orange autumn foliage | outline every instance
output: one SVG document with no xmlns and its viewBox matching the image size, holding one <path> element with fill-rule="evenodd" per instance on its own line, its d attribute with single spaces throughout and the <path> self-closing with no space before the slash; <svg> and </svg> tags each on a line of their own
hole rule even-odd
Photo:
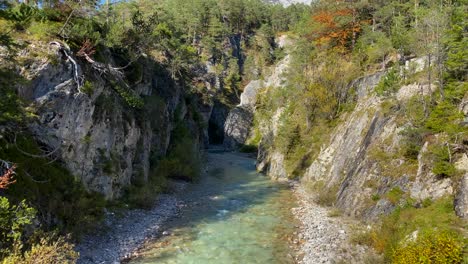
<svg viewBox="0 0 468 264">
<path fill-rule="evenodd" d="M 357 19 L 355 9 L 345 8 L 344 9 L 332 10 L 321 10 L 314 14 L 311 21 L 312 26 L 315 30 L 309 36 L 310 39 L 315 41 L 318 46 L 326 45 L 330 45 L 336 48 L 336 49 L 344 51 L 349 45 L 351 41 L 352 45 L 358 34 L 362 29 L 361 26 L 364 22 Z"/>
<path fill-rule="evenodd" d="M 16 169 L 16 165 L 13 165 L 11 168 L 7 169 L 3 176 L 0 176 L 0 189 L 7 189 L 9 185 L 14 183 L 17 181 L 13 179 L 13 177 L 15 172 L 13 171 Z"/>
</svg>

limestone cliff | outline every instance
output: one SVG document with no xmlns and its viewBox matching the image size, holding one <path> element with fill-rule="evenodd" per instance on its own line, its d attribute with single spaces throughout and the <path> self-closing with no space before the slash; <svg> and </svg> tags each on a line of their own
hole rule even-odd
<svg viewBox="0 0 468 264">
<path fill-rule="evenodd" d="M 55 159 L 64 163 L 65 167 L 90 190 L 96 191 L 105 195 L 108 200 L 121 196 L 123 189 L 135 181 L 147 181 L 150 169 L 150 165 L 165 155 L 171 142 L 171 133 L 177 122 L 182 122 L 189 127 L 196 144 L 193 148 L 199 148 L 205 142 L 204 119 L 208 120 L 213 106 L 200 104 L 196 97 L 189 97 L 183 87 L 173 80 L 163 67 L 149 57 L 142 57 L 125 71 L 130 75 L 125 76 L 131 87 L 127 89 L 117 82 L 113 81 L 91 68 L 89 64 L 76 58 L 78 65 L 74 65 L 57 46 L 51 46 L 45 43 L 35 43 L 27 46 L 21 53 L 18 60 L 28 60 L 17 70 L 27 81 L 17 87 L 19 93 L 31 106 L 36 117 L 33 122 L 29 124 L 29 128 L 35 138 L 48 149 L 55 151 Z M 74 77 L 77 72 L 81 76 L 83 85 L 79 91 Z M 112 64 L 117 65 L 110 53 L 106 57 Z M 143 103 L 135 106 L 134 101 Z"/>
<path fill-rule="evenodd" d="M 453 157 L 459 170 L 465 173 L 461 181 L 456 178 L 440 177 L 431 172 L 434 165 L 428 150 L 445 142 L 445 134 L 436 134 L 423 139 L 423 146 L 414 162 L 403 158 L 399 152 L 407 143 L 402 135 L 408 125 L 404 116 L 406 110 L 412 101 L 434 92 L 435 87 L 418 83 L 403 85 L 394 96 L 388 97 L 376 95 L 375 88 L 387 73 L 384 71 L 362 77 L 350 83 L 348 89 L 354 89 L 356 98 L 354 109 L 340 116 L 337 126 L 333 128 L 327 140 L 322 142 L 318 155 L 314 156 L 302 175 L 292 175 L 287 172 L 285 165 L 286 155 L 275 147 L 273 143 L 280 127 L 280 118 L 285 108 L 279 107 L 268 120 L 260 120 L 259 131 L 254 132 L 247 125 L 256 113 L 254 103 L 240 104 L 239 108 L 251 110 L 241 116 L 241 111 L 231 112 L 230 117 L 234 120 L 245 118 L 243 122 L 235 122 L 227 131 L 228 136 L 235 131 L 233 138 L 242 144 L 249 133 L 260 133 L 261 139 L 259 146 L 257 168 L 271 177 L 278 179 L 285 179 L 299 176 L 302 182 L 319 186 L 323 190 L 335 194 L 335 205 L 349 215 L 371 219 L 390 212 L 398 205 L 409 199 L 421 203 L 428 199 L 436 199 L 446 195 L 456 194 L 456 210 L 459 215 L 466 217 L 467 211 L 466 164 L 466 154 L 456 152 Z M 286 80 L 274 76 L 276 72 L 285 72 L 287 58 L 278 64 L 271 78 L 277 80 L 263 85 L 256 81 L 249 84 L 242 95 L 246 102 L 255 102 L 254 97 L 261 91 L 283 87 Z M 415 71 L 420 71 L 424 66 L 424 59 L 416 59 L 406 64 L 412 64 Z M 466 117 L 466 111 L 460 106 Z"/>
</svg>

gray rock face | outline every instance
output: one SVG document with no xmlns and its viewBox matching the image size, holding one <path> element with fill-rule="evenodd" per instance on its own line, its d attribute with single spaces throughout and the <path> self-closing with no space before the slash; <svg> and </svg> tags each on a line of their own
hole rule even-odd
<svg viewBox="0 0 468 264">
<path fill-rule="evenodd" d="M 273 3 L 281 4 L 285 6 L 288 6 L 294 4 L 306 4 L 308 5 L 312 3 L 312 0 L 267 0 L 268 2 Z"/>
<path fill-rule="evenodd" d="M 462 176 L 458 185 L 458 189 L 456 193 L 455 200 L 455 210 L 458 216 L 465 219 L 468 219 L 468 157 L 466 153 L 456 162 L 456 167 L 465 174 Z"/>
<path fill-rule="evenodd" d="M 458 192 L 455 198 L 455 210 L 458 216 L 465 219 L 468 219 L 468 174 L 465 174 L 461 179 Z"/>
<path fill-rule="evenodd" d="M 271 74 L 264 79 L 266 80 L 253 80 L 245 87 L 240 97 L 241 100 L 238 106 L 231 110 L 226 120 L 224 128 L 224 146 L 228 149 L 234 149 L 245 144 L 250 135 L 254 115 L 255 107 L 257 100 L 257 95 L 260 90 L 269 87 L 282 87 L 286 81 L 283 75 L 287 71 L 291 56 L 287 55 L 275 66 Z M 291 44 L 284 35 L 276 41 L 282 46 L 286 47 Z M 277 165 L 282 167 L 282 161 Z M 266 132 L 261 134 L 266 134 L 269 132 L 265 131 Z M 259 163 L 263 163 L 261 159 Z"/>
<path fill-rule="evenodd" d="M 304 181 L 324 181 L 328 188 L 338 187 L 337 200 L 336 205 L 349 215 L 365 217 L 371 219 L 390 212 L 398 203 L 394 204 L 388 201 L 385 195 L 391 190 L 397 188 L 419 202 L 425 199 L 436 199 L 453 193 L 452 183 L 450 179 L 440 179 L 433 174 L 428 160 L 423 158 L 427 143 L 420 153 L 418 160 L 419 165 L 415 176 L 406 170 L 397 170 L 406 162 L 402 159 L 391 159 L 385 163 L 374 156 L 377 149 L 384 152 L 389 152 L 399 147 L 401 137 L 400 132 L 404 127 L 398 125 L 395 115 L 382 114 L 381 99 L 371 92 L 384 73 L 381 72 L 361 78 L 354 82 L 358 96 L 358 101 L 354 111 L 341 117 L 340 125 L 336 127 L 331 135 L 329 143 L 324 145 L 318 156 L 307 170 L 303 178 Z M 421 93 L 428 94 L 428 87 L 414 84 L 402 87 L 395 97 L 403 104 L 413 96 Z M 385 167 L 392 168 L 392 177 L 381 172 Z M 372 202 L 371 197 L 375 196 L 382 197 L 378 201 Z"/>
<path fill-rule="evenodd" d="M 72 64 L 68 61 L 64 61 L 58 50 L 53 50 L 57 63 L 52 63 L 48 60 L 35 57 L 28 67 L 21 69 L 21 74 L 32 82 L 28 85 L 18 88 L 20 96 L 31 101 L 38 117 L 36 121 L 30 124 L 30 129 L 37 140 L 52 150 L 57 149 L 58 157 L 73 174 L 80 179 L 88 190 L 100 192 L 109 200 L 121 196 L 123 189 L 134 181 L 147 181 L 149 172 L 151 156 L 161 157 L 165 155 L 170 142 L 171 132 L 174 126 L 174 115 L 176 108 L 181 109 L 179 118 L 186 120 L 188 125 L 193 127 L 193 135 L 196 141 L 200 141 L 199 128 L 191 119 L 191 114 L 185 105 L 182 89 L 173 83 L 167 76 L 157 73 L 153 61 L 141 60 L 143 70 L 140 83 L 132 87 L 139 97 L 145 97 L 151 103 L 146 103 L 144 109 L 134 109 L 127 105 L 124 100 L 104 78 L 93 74 L 86 64 L 80 65 L 86 73 L 84 78 L 93 84 L 88 94 L 80 93 L 72 77 L 73 71 Z M 21 55 L 31 58 L 29 52 L 33 49 L 50 49 L 45 45 L 41 46 L 36 44 Z"/>
<path fill-rule="evenodd" d="M 350 83 L 356 92 L 357 103 L 354 110 L 341 116 L 339 124 L 333 129 L 328 142 L 324 142 L 318 155 L 312 162 L 302 177 L 302 182 L 323 182 L 326 188 L 330 190 L 338 190 L 336 195 L 337 199 L 335 205 L 347 214 L 372 219 L 382 214 L 390 213 L 403 199 L 399 201 L 390 201 L 387 194 L 394 189 L 401 191 L 404 196 L 408 196 L 418 201 L 426 199 L 435 199 L 454 193 L 453 182 L 449 179 L 438 178 L 433 175 L 431 161 L 424 158 L 424 147 L 420 154 L 417 171 L 410 169 L 399 169 L 407 165 L 403 159 L 393 158 L 384 162 L 376 157 L 376 151 L 390 152 L 400 147 L 402 137 L 400 133 L 404 128 L 404 124 L 399 123 L 395 114 L 384 112 L 382 101 L 373 91 L 386 72 L 382 71 L 371 75 L 362 77 Z M 279 128 L 279 118 L 282 113 L 281 107 L 273 116 L 272 120 L 267 120 L 265 124 L 260 125 L 262 139 L 259 148 L 257 168 L 274 178 L 285 178 L 289 176 L 284 169 L 284 155 L 277 150 L 273 144 Z M 402 87 L 394 98 L 403 106 L 413 95 L 426 95 L 431 92 L 428 85 L 411 84 Z M 461 211 L 466 210 L 465 193 L 463 190 L 457 192 Z M 277 77 L 271 86 L 276 87 L 281 87 L 283 80 Z M 392 176 L 382 171 L 393 167 Z M 380 197 L 376 202 L 374 197 Z"/>
<path fill-rule="evenodd" d="M 233 149 L 244 144 L 246 141 L 249 135 L 253 120 L 253 113 L 251 109 L 244 107 L 237 107 L 230 111 L 225 123 L 224 130 L 225 134 L 224 139 L 224 146 L 229 149 Z"/>
<path fill-rule="evenodd" d="M 271 122 L 266 122 L 265 124 L 261 124 L 261 128 L 262 138 L 259 147 L 257 161 L 257 170 L 267 174 L 274 179 L 287 179 L 288 176 L 286 171 L 284 162 L 285 158 L 283 154 L 277 150 L 272 147 L 274 138 L 276 137 L 279 129 L 279 120 L 284 111 L 284 108 L 279 108 L 273 116 Z"/>
</svg>

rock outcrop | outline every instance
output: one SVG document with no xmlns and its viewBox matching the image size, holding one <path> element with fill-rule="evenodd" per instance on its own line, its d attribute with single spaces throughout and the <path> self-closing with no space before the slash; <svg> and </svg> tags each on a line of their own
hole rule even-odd
<svg viewBox="0 0 468 264">
<path fill-rule="evenodd" d="M 432 160 L 428 159 L 427 149 L 444 141 L 444 135 L 434 135 L 422 148 L 416 161 L 409 161 L 395 154 L 404 144 L 402 132 L 407 128 L 399 112 L 416 96 L 422 97 L 434 93 L 435 85 L 421 85 L 416 83 L 403 86 L 390 98 L 378 96 L 374 90 L 387 72 L 383 71 L 359 78 L 348 85 L 355 91 L 356 105 L 353 110 L 342 115 L 337 126 L 333 128 L 328 141 L 324 142 L 318 155 L 314 157 L 301 178 L 302 182 L 323 184 L 323 192 L 335 192 L 335 205 L 348 215 L 372 219 L 376 218 L 380 215 L 389 213 L 397 206 L 409 198 L 421 203 L 427 199 L 435 199 L 457 193 L 457 211 L 459 215 L 466 215 L 466 183 L 457 184 L 451 178 L 437 177 L 432 171 Z M 275 179 L 287 178 L 291 177 L 285 169 L 286 156 L 273 145 L 280 125 L 280 118 L 283 108 L 279 107 L 270 119 L 259 125 L 262 136 L 259 148 L 257 168 Z M 411 64 L 414 71 L 420 71 L 423 67 L 424 60 L 413 60 Z M 281 82 L 275 82 L 270 87 L 281 87 Z"/>
<path fill-rule="evenodd" d="M 191 128 L 193 139 L 203 145 L 203 126 L 193 118 L 199 112 L 198 105 L 187 106 L 183 88 L 171 79 L 157 63 L 149 58 L 143 58 L 138 61 L 132 74 L 138 74 L 135 82 L 131 83 L 131 91 L 123 93 L 119 84 L 92 70 L 86 62 L 78 62 L 80 72 L 84 79 L 82 92 L 78 91 L 76 83 L 73 78 L 74 65 L 64 57 L 57 47 L 37 43 L 28 47 L 20 54 L 20 58 L 28 59 L 27 67 L 19 69 L 20 74 L 30 81 L 17 88 L 22 98 L 30 102 L 37 118 L 29 125 L 34 137 L 50 150 L 56 150 L 57 159 L 63 162 L 66 168 L 82 182 L 88 190 L 100 192 L 108 199 L 113 199 L 122 195 L 122 190 L 134 181 L 147 181 L 149 173 L 151 159 L 163 157 L 167 152 L 171 139 L 171 132 L 179 119 Z M 132 107 L 128 100 L 140 100 L 145 104 L 141 107 Z M 50 55 L 46 56 L 33 56 L 39 52 Z"/>
<path fill-rule="evenodd" d="M 273 69 L 271 74 L 263 80 L 253 80 L 246 86 L 240 97 L 241 101 L 235 108 L 230 111 L 225 123 L 224 132 L 225 132 L 224 145 L 227 149 L 234 149 L 243 145 L 244 145 L 251 134 L 252 123 L 254 118 L 255 107 L 257 102 L 257 95 L 260 90 L 269 87 L 279 87 L 284 85 L 286 80 L 284 76 L 290 62 L 290 55 L 286 55 Z M 288 47 L 291 43 L 286 36 L 281 36 L 277 41 L 278 46 L 284 48 L 288 52 Z"/>
</svg>

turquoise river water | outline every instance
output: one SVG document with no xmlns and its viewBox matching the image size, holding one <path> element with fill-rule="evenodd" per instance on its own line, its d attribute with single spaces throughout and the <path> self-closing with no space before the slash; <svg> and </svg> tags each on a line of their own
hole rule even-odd
<svg viewBox="0 0 468 264">
<path fill-rule="evenodd" d="M 255 160 L 239 154 L 225 153 L 208 153 L 208 172 L 198 183 L 191 186 L 184 192 L 184 196 L 189 197 L 188 205 L 183 209 L 180 217 L 169 222 L 165 228 L 169 234 L 147 244 L 137 257 L 130 262 L 134 264 L 171 263 L 177 264 L 244 263 L 294 263 L 292 250 L 289 243 L 295 230 L 295 222 L 290 209 L 296 205 L 291 191 L 286 184 L 271 181 L 268 177 L 256 172 L 255 167 Z"/>
</svg>

